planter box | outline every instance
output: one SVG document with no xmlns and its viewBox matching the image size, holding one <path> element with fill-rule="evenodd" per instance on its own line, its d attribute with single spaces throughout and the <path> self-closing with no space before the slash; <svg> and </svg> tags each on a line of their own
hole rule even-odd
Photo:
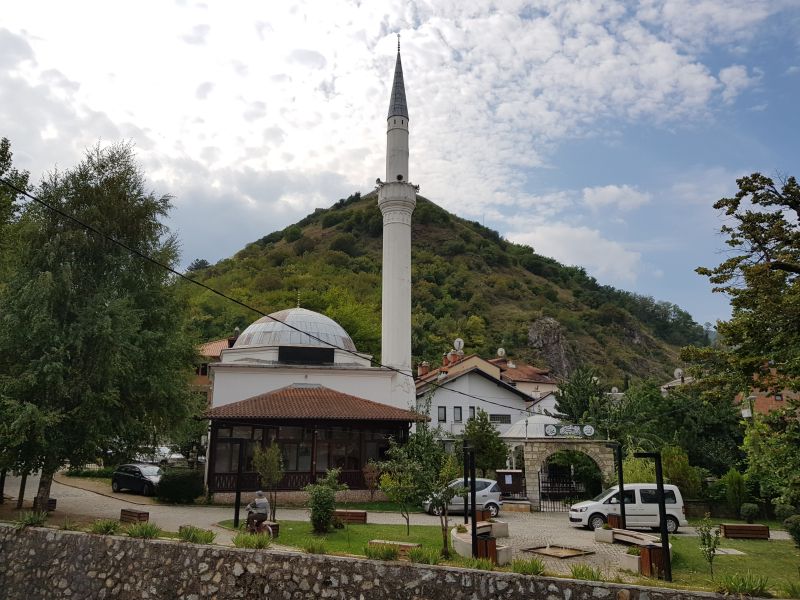
<svg viewBox="0 0 800 600">
<path fill-rule="evenodd" d="M 636 555 L 631 555 L 627 553 L 620 555 L 620 568 L 626 570 L 631 571 L 638 574 L 640 573 L 640 556 Z"/>
<path fill-rule="evenodd" d="M 610 543 L 614 543 L 614 531 L 611 529 L 607 529 L 599 528 L 594 530 L 595 540 L 599 542 Z"/>
<path fill-rule="evenodd" d="M 496 521 L 491 523 L 491 535 L 496 538 L 509 537 L 509 528 L 508 523 L 504 522 Z"/>
</svg>

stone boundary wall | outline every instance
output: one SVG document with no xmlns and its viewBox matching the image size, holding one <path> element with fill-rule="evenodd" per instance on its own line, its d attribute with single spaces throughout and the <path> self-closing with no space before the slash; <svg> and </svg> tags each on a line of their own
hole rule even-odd
<svg viewBox="0 0 800 600">
<path fill-rule="evenodd" d="M 452 600 L 722 600 L 723 596 L 715 594 L 553 578 L 452 568 L 268 550 L 247 550 L 216 546 L 202 546 L 167 540 L 141 540 L 119 536 L 104 536 L 42 528 L 16 529 L 0 522 L 0 596 L 4 600 L 107 599 L 174 599 L 187 600 L 241 598 L 246 599 L 301 599 L 334 598 L 344 600 L 408 600 L 445 598 Z"/>
</svg>

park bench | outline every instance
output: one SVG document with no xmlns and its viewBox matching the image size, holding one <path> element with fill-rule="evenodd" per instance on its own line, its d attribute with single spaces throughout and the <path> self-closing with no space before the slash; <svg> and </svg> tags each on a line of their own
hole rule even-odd
<svg viewBox="0 0 800 600">
<path fill-rule="evenodd" d="M 769 526 L 760 524 L 740 524 L 722 523 L 720 526 L 720 533 L 724 538 L 735 539 L 770 539 Z"/>
<path fill-rule="evenodd" d="M 334 517 L 339 519 L 344 523 L 354 523 L 367 524 L 367 511 L 361 510 L 334 510 Z"/>
<path fill-rule="evenodd" d="M 149 522 L 149 512 L 130 509 L 121 509 L 120 518 L 119 517 L 120 522 L 125 523 L 132 523 Z"/>
<path fill-rule="evenodd" d="M 389 546 L 397 548 L 399 555 L 406 556 L 411 549 L 416 548 L 420 548 L 422 544 L 416 543 L 381 540 L 370 540 L 367 544 L 371 547 Z"/>
</svg>

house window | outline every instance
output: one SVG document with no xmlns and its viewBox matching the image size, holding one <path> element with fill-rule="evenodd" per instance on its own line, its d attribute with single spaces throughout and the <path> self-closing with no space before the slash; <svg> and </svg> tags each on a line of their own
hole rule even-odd
<svg viewBox="0 0 800 600">
<path fill-rule="evenodd" d="M 458 423 L 462 422 L 462 407 L 458 406 L 453 408 L 454 414 L 454 422 Z"/>
<path fill-rule="evenodd" d="M 469 419 L 473 419 L 475 416 L 475 407 L 471 406 L 469 408 Z"/>
<path fill-rule="evenodd" d="M 775 401 L 777 401 L 779 402 L 783 400 L 783 398 L 782 394 L 776 394 L 774 397 Z"/>
<path fill-rule="evenodd" d="M 511 416 L 507 414 L 490 414 L 490 422 L 500 424 L 511 424 Z"/>
<path fill-rule="evenodd" d="M 437 410 L 438 412 L 438 422 L 446 422 L 446 407 L 444 406 L 439 406 Z"/>
</svg>

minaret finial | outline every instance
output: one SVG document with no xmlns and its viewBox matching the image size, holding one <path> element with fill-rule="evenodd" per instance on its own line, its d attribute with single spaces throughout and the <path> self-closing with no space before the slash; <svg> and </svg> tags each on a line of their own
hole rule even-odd
<svg viewBox="0 0 800 600">
<path fill-rule="evenodd" d="M 397 33 L 398 47 L 398 54 L 400 51 L 400 33 Z"/>
</svg>

